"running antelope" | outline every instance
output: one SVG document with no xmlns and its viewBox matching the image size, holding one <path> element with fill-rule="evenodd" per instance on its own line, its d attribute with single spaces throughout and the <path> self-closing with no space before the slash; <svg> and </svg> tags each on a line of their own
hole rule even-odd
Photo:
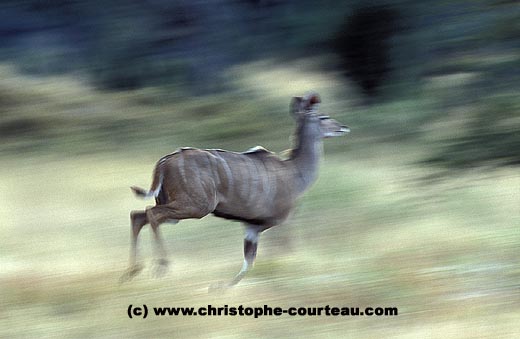
<svg viewBox="0 0 520 339">
<path fill-rule="evenodd" d="M 157 275 L 164 273 L 168 265 L 165 248 L 159 230 L 161 224 L 167 222 L 177 223 L 181 219 L 201 218 L 211 213 L 218 217 L 241 221 L 245 224 L 244 261 L 242 269 L 233 279 L 222 287 L 228 287 L 237 284 L 252 266 L 256 256 L 259 234 L 264 231 L 283 222 L 294 208 L 296 199 L 316 180 L 323 138 L 339 136 L 349 132 L 349 128 L 326 116 L 318 113 L 320 98 L 315 92 L 302 97 L 293 97 L 290 110 L 296 121 L 296 142 L 289 158 L 284 160 L 267 150 L 258 146 L 243 153 L 239 153 L 217 149 L 207 149 L 183 148 L 161 158 L 156 164 L 151 187 L 149 191 L 136 187 L 131 188 L 136 195 L 143 198 L 155 198 L 156 205 L 145 210 L 131 212 L 131 225 L 132 235 L 130 261 L 130 267 L 122 277 L 122 281 L 129 280 L 141 271 L 142 266 L 137 263 L 137 242 L 139 233 L 144 225 L 150 223 L 160 258 L 156 270 Z"/>
</svg>

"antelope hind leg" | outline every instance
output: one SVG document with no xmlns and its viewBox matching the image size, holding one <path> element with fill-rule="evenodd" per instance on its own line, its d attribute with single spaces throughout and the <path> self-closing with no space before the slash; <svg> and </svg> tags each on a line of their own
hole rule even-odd
<svg viewBox="0 0 520 339">
<path fill-rule="evenodd" d="M 132 211 L 130 216 L 131 218 L 131 229 L 132 235 L 130 253 L 130 260 L 129 268 L 123 274 L 120 278 L 120 284 L 131 280 L 135 276 L 141 272 L 143 268 L 143 266 L 137 263 L 137 248 L 138 236 L 143 226 L 148 222 L 147 217 L 145 211 Z"/>
<path fill-rule="evenodd" d="M 154 236 L 158 258 L 154 268 L 153 273 L 156 278 L 163 276 L 168 270 L 169 261 L 168 261 L 163 239 L 160 234 L 159 227 L 162 223 L 170 222 L 177 223 L 182 219 L 193 218 L 200 218 L 208 214 L 210 209 L 208 207 L 202 208 L 195 206 L 182 206 L 178 201 L 173 201 L 165 205 L 159 205 L 152 207 L 146 209 L 146 216 L 151 226 Z"/>
<path fill-rule="evenodd" d="M 157 248 L 157 254 L 155 254 L 159 257 L 155 260 L 155 264 L 153 270 L 153 274 L 155 278 L 159 278 L 163 276 L 167 273 L 168 269 L 169 262 L 167 258 L 167 253 L 165 249 L 164 242 L 160 234 L 159 225 L 151 224 L 152 229 L 155 241 Z"/>
</svg>

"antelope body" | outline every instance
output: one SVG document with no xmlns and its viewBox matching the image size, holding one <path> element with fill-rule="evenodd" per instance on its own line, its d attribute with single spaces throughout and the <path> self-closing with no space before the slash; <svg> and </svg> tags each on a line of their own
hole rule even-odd
<svg viewBox="0 0 520 339">
<path fill-rule="evenodd" d="M 138 234 L 145 224 L 150 223 L 158 248 L 160 258 L 157 274 L 163 273 L 168 264 L 162 239 L 159 232 L 159 225 L 165 222 L 177 222 L 182 219 L 201 218 L 211 213 L 218 217 L 242 221 L 246 227 L 246 235 L 244 241 L 244 264 L 241 271 L 227 286 L 231 286 L 239 282 L 253 264 L 255 258 L 259 233 L 286 220 L 293 208 L 296 200 L 316 179 L 322 146 L 322 138 L 342 135 L 349 131 L 347 127 L 341 125 L 336 121 L 318 113 L 317 108 L 320 100 L 316 92 L 303 97 L 294 97 L 291 104 L 291 111 L 297 121 L 296 142 L 289 158 L 285 160 L 259 146 L 243 153 L 239 153 L 216 149 L 207 149 L 183 148 L 162 158 L 157 162 L 150 190 L 132 187 L 135 194 L 142 197 L 155 197 L 156 205 L 143 211 L 135 211 L 131 212 L 132 236 L 130 267 L 121 280 L 128 280 L 141 271 L 141 266 L 136 263 Z"/>
</svg>

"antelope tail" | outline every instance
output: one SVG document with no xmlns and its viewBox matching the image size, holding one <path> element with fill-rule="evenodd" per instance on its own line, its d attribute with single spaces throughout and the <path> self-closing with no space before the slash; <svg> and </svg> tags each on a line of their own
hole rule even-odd
<svg viewBox="0 0 520 339">
<path fill-rule="evenodd" d="M 160 162 L 156 167 L 154 171 L 154 176 L 152 184 L 149 192 L 142 188 L 135 186 L 130 187 L 134 194 L 138 197 L 145 199 L 153 197 L 157 197 L 162 187 L 163 175 L 161 166 Z"/>
<path fill-rule="evenodd" d="M 149 192 L 139 187 L 135 186 L 132 186 L 130 187 L 134 194 L 139 197 L 143 198 L 147 198 Z"/>
</svg>

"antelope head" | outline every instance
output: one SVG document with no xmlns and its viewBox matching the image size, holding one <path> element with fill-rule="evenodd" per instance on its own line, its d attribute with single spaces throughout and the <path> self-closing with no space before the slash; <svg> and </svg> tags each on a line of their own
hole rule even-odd
<svg viewBox="0 0 520 339">
<path fill-rule="evenodd" d="M 321 99 L 317 93 L 312 92 L 303 97 L 294 97 L 291 102 L 290 109 L 292 115 L 300 126 L 305 124 L 315 132 L 314 135 L 324 138 L 342 136 L 351 131 L 350 128 L 329 117 L 319 112 L 319 104 L 321 103 Z"/>
</svg>

